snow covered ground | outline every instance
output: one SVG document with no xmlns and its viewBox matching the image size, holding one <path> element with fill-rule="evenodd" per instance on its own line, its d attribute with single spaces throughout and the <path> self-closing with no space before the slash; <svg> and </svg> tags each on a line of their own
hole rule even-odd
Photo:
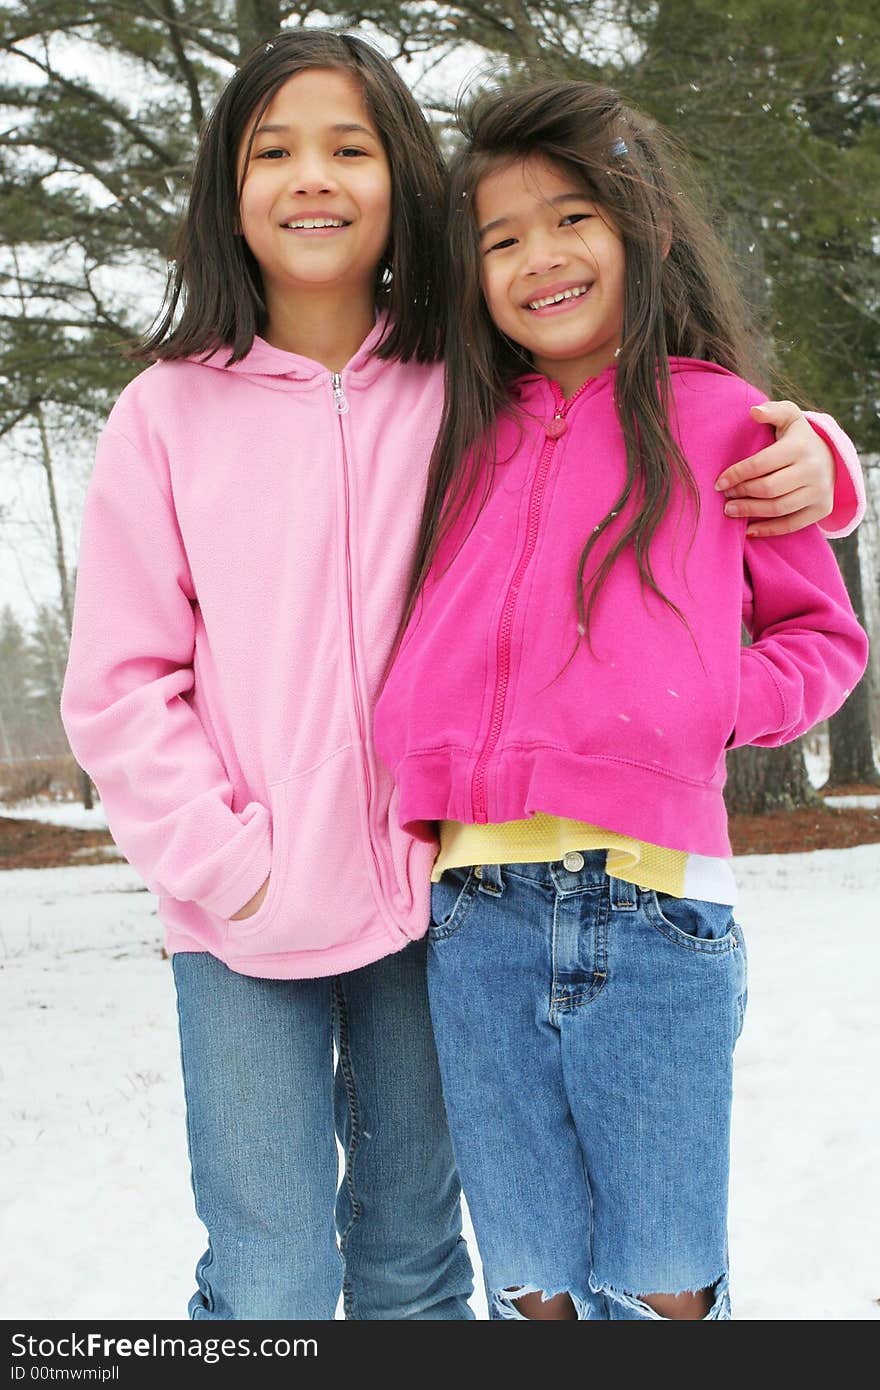
<svg viewBox="0 0 880 1390">
<path fill-rule="evenodd" d="M 57 825 L 69 826 L 80 829 L 107 829 L 107 821 L 101 803 L 97 802 L 90 810 L 85 810 L 79 802 L 51 802 L 41 798 L 23 801 L 10 806 L 0 802 L 0 815 L 7 818 L 18 819 L 33 819 Z"/>
<path fill-rule="evenodd" d="M 828 804 L 835 807 L 873 809 L 880 807 L 880 795 L 836 795 L 830 794 L 824 799 Z"/>
<path fill-rule="evenodd" d="M 5 1025 L 0 1084 L 5 1122 L 0 1140 L 0 1181 L 4 1195 L 0 1232 L 0 1318 L 183 1320 L 205 1234 L 191 1206 L 171 969 L 160 953 L 161 933 L 152 897 L 126 862 L 75 868 L 0 872 L 0 1008 Z M 738 1320 L 871 1320 L 880 1317 L 877 1113 L 880 844 L 799 855 L 742 857 L 736 863 L 742 893 L 738 913 L 749 937 L 750 1008 L 737 1052 L 731 1207 L 732 1291 Z M 73 824 L 102 825 L 101 813 L 68 807 Z M 487 1313 L 478 1278 L 473 1307 L 481 1320 Z M 476 1264 L 477 1256 L 468 1222 L 465 1229 Z"/>
</svg>

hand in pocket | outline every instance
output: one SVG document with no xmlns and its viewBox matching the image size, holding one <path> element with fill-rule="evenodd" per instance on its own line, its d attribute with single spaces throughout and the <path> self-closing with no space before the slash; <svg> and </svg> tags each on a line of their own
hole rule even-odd
<svg viewBox="0 0 880 1390">
<path fill-rule="evenodd" d="M 235 914 L 229 919 L 232 921 L 244 920 L 255 915 L 265 899 L 268 890 L 269 880 L 268 876 L 263 884 L 254 896 Z"/>
</svg>

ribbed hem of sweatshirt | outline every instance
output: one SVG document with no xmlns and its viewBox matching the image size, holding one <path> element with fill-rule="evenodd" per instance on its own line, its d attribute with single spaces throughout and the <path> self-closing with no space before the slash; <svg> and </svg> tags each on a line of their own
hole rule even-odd
<svg viewBox="0 0 880 1390">
<path fill-rule="evenodd" d="M 551 747 L 518 748 L 494 756 L 486 777 L 486 821 L 492 823 L 519 820 L 539 812 L 600 824 L 606 828 L 655 845 L 713 857 L 731 857 L 723 794 L 723 768 L 713 784 L 694 782 L 660 768 L 610 756 L 582 755 Z M 451 820 L 469 823 L 478 822 L 469 793 L 472 785 L 473 758 L 469 752 L 455 748 L 408 755 L 394 771 L 400 791 L 399 817 L 402 827 L 418 838 L 429 840 L 436 835 L 435 821 Z"/>
<path fill-rule="evenodd" d="M 393 936 L 383 930 L 355 940 L 351 945 L 334 944 L 322 950 L 289 950 L 282 953 L 226 958 L 219 947 L 209 952 L 235 972 L 250 977 L 272 979 L 295 979 L 322 978 L 348 972 L 371 964 L 403 949 L 417 939 L 397 935 Z M 208 948 L 170 928 L 166 933 L 165 947 L 168 955 L 187 952 L 206 952 Z"/>
</svg>

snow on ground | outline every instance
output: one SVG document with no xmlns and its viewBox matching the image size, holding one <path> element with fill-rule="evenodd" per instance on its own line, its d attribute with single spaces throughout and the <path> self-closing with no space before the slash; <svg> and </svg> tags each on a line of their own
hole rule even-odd
<svg viewBox="0 0 880 1390">
<path fill-rule="evenodd" d="M 34 798 L 11 805 L 0 802 L 0 816 L 8 818 L 29 819 L 81 829 L 109 829 L 102 805 L 99 801 L 89 810 L 85 810 L 80 802 L 65 802 L 49 801 L 43 798 Z"/>
<path fill-rule="evenodd" d="M 880 807 L 880 794 L 838 795 L 830 794 L 824 798 L 827 804 L 835 807 L 873 809 Z"/>
<path fill-rule="evenodd" d="M 821 786 L 827 778 L 830 762 L 830 756 L 827 737 L 807 737 L 801 744 L 808 776 L 814 786 Z"/>
<path fill-rule="evenodd" d="M 125 862 L 63 869 L 0 872 L 0 1009 L 8 1027 L 0 1064 L 0 1091 L 7 1122 L 0 1141 L 0 1183 L 6 1199 L 0 1225 L 0 1318 L 183 1320 L 205 1234 L 192 1209 L 171 970 L 160 954 L 161 931 L 153 898 Z M 738 915 L 749 937 L 750 999 L 745 1031 L 737 1049 L 731 1211 L 732 1291 L 738 1320 L 870 1320 L 880 1318 L 880 1228 L 876 1192 L 878 1037 L 876 1005 L 880 951 L 876 906 L 880 893 L 880 844 L 812 854 L 740 858 L 736 865 L 741 886 Z M 471 1229 L 465 1228 L 478 1273 L 473 1306 L 479 1319 L 487 1316 Z"/>
</svg>

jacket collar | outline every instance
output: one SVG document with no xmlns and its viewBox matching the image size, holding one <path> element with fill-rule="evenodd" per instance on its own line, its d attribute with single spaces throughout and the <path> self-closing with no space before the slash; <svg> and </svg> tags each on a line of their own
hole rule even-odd
<svg viewBox="0 0 880 1390">
<path fill-rule="evenodd" d="M 511 388 L 511 395 L 517 405 L 526 410 L 541 412 L 553 408 L 561 392 L 558 383 L 552 381 L 540 373 L 530 372 L 516 379 Z M 669 360 L 670 372 L 673 376 L 684 371 L 692 372 L 699 371 L 730 376 L 735 375 L 717 364 L 687 357 L 671 356 Z M 619 364 L 615 361 L 594 378 L 588 380 L 576 395 L 586 387 L 603 388 L 613 384 Z M 591 390 L 584 394 L 594 394 Z"/>
<path fill-rule="evenodd" d="M 279 389 L 289 386 L 304 386 L 326 381 L 331 374 L 328 368 L 315 360 L 275 347 L 260 336 L 255 336 L 251 349 L 241 361 L 227 365 L 230 349 L 226 347 L 217 349 L 206 358 L 195 357 L 190 360 L 237 375 L 259 380 L 261 384 Z M 372 329 L 340 373 L 345 379 L 346 385 L 357 387 L 368 384 L 389 364 L 375 355 L 388 329 L 388 315 L 384 312 L 378 316 Z"/>
</svg>

